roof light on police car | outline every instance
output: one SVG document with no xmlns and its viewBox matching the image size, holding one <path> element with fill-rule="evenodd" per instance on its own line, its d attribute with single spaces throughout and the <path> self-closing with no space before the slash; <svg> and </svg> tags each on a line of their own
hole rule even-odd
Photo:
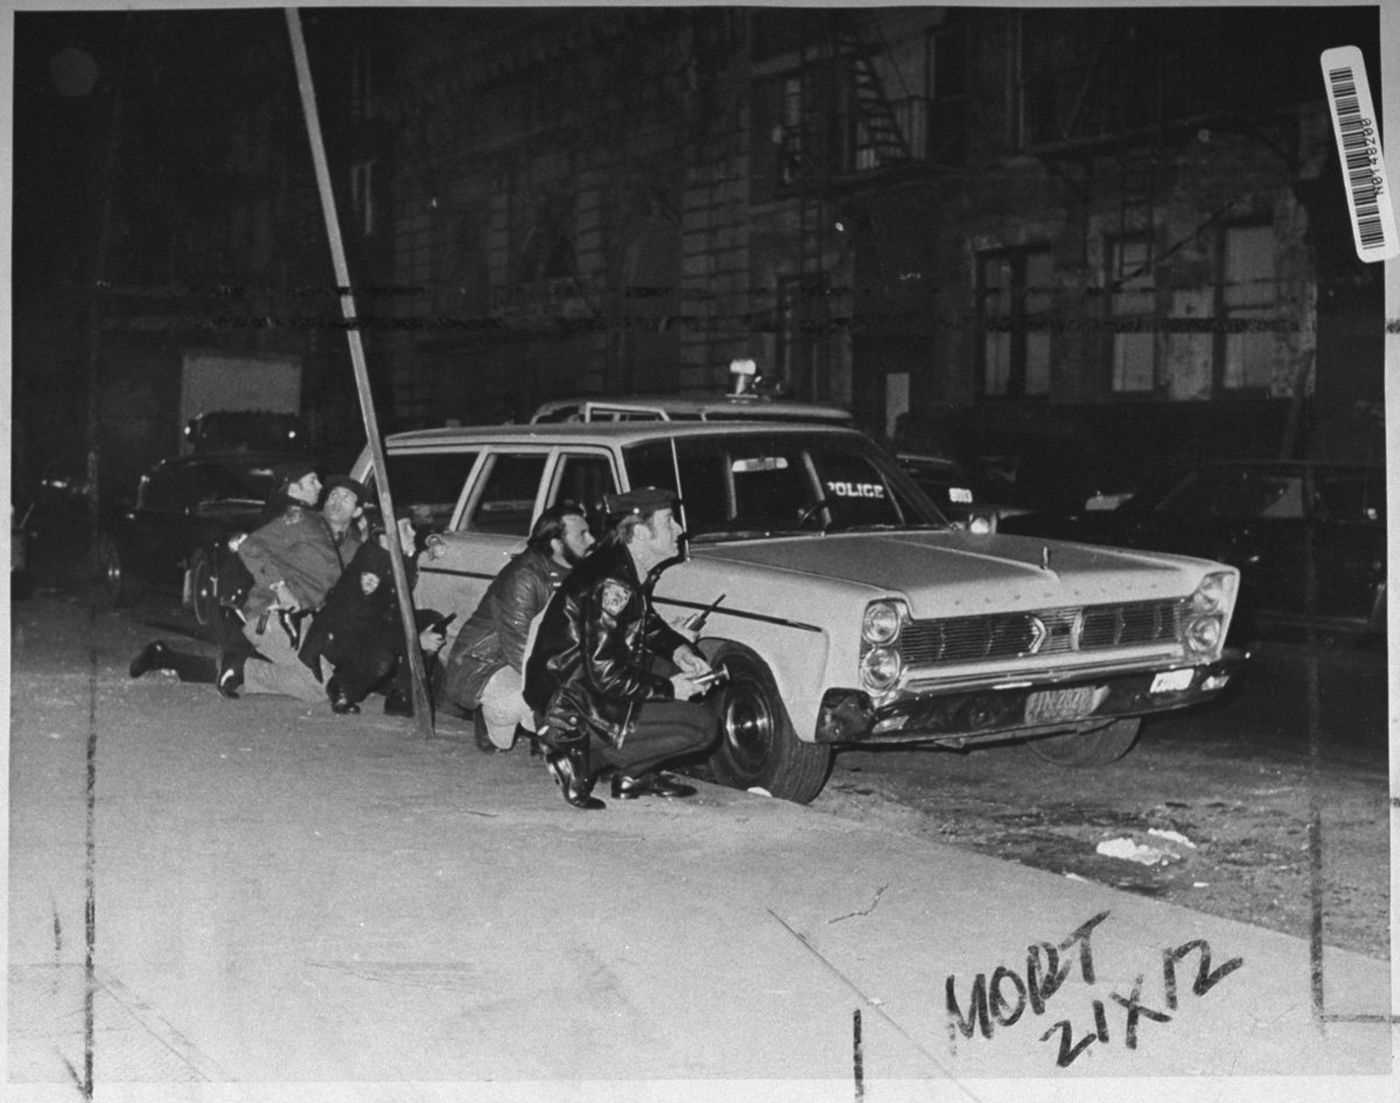
<svg viewBox="0 0 1400 1103">
<path fill-rule="evenodd" d="M 730 394 L 734 396 L 746 394 L 757 381 L 757 365 L 753 359 L 746 358 L 732 359 L 729 366 L 729 371 L 732 378 L 732 388 Z"/>
</svg>

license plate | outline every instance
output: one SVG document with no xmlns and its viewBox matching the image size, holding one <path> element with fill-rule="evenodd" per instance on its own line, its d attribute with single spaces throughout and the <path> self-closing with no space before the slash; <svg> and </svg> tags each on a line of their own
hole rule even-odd
<svg viewBox="0 0 1400 1103">
<path fill-rule="evenodd" d="M 1149 692 L 1153 694 L 1185 690 L 1190 687 L 1194 672 L 1191 668 L 1159 672 L 1152 681 Z"/>
<path fill-rule="evenodd" d="M 1036 724 L 1077 719 L 1087 716 L 1093 712 L 1107 695 L 1107 687 L 1075 687 L 1071 688 L 1034 692 L 1028 695 L 1025 710 L 1026 723 Z"/>
</svg>

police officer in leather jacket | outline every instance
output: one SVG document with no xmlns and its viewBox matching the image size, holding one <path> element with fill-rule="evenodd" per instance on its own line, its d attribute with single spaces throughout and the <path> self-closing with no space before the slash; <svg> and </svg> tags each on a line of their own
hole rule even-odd
<svg viewBox="0 0 1400 1103">
<path fill-rule="evenodd" d="M 595 542 L 582 507 L 568 501 L 547 508 L 534 524 L 525 551 L 515 557 L 496 575 L 460 632 L 446 661 L 442 693 L 448 703 L 473 715 L 477 747 L 484 751 L 509 750 L 522 735 L 535 746 L 535 716 L 522 697 L 523 670 L 531 626 L 570 571 L 585 559 Z"/>
<path fill-rule="evenodd" d="M 702 753 L 718 734 L 713 709 L 696 699 L 707 687 L 698 680 L 712 673 L 708 662 L 685 637 L 671 627 L 652 609 L 651 592 L 661 569 L 677 557 L 681 528 L 673 513 L 677 501 L 671 492 L 650 487 L 606 497 L 605 506 L 615 523 L 598 549 L 567 578 L 546 607 L 526 668 L 524 698 L 546 721 L 545 741 L 552 749 L 547 762 L 568 803 L 581 808 L 605 807 L 591 793 L 597 775 L 613 770 L 612 796 L 628 800 L 644 794 L 676 797 L 693 795 L 695 789 L 659 772 L 662 762 Z M 678 670 L 669 676 L 653 670 L 654 655 L 670 661 Z"/>
</svg>

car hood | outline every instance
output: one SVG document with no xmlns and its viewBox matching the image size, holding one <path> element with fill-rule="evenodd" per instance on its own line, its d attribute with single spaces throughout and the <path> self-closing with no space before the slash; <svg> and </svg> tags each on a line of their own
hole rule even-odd
<svg viewBox="0 0 1400 1103">
<path fill-rule="evenodd" d="M 693 561 L 721 568 L 733 581 L 767 575 L 776 591 L 802 592 L 805 602 L 819 601 L 834 588 L 868 597 L 876 594 L 906 597 L 915 617 L 954 616 L 988 612 L 1181 597 L 1191 593 L 1211 563 L 1188 557 L 1006 535 L 978 535 L 959 530 L 824 535 L 702 546 L 693 549 Z"/>
</svg>

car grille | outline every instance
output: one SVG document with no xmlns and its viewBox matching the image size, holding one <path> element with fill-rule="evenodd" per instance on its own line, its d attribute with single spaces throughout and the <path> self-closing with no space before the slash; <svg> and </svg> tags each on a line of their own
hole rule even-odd
<svg viewBox="0 0 1400 1103">
<path fill-rule="evenodd" d="M 903 628 L 899 646 L 906 665 L 913 667 L 953 664 L 1034 655 L 1060 654 L 1175 641 L 1186 604 L 1185 598 L 1023 612 L 912 621 Z"/>
</svg>

